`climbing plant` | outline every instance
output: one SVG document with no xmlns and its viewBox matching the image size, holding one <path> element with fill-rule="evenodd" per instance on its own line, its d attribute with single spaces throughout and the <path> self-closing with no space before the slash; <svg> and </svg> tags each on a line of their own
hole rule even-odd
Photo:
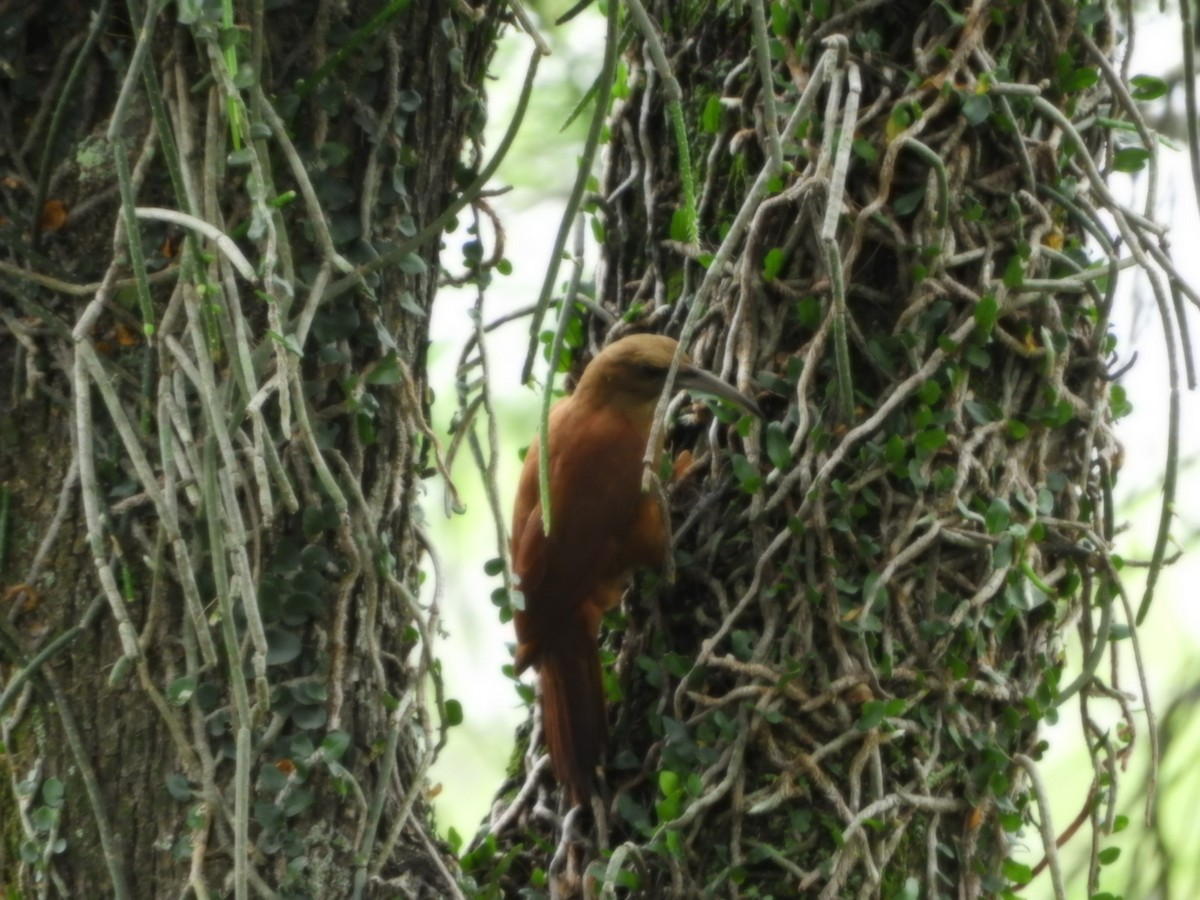
<svg viewBox="0 0 1200 900">
<path fill-rule="evenodd" d="M 1181 382 L 1195 382 L 1183 304 L 1197 295 L 1176 273 L 1156 218 L 1157 142 L 1139 107 L 1166 91 L 1162 80 L 1129 70 L 1130 15 L 1118 23 L 1103 4 L 792 2 L 724 4 L 631 1 L 608 5 L 605 61 L 591 95 L 602 173 L 590 180 L 590 143 L 556 248 L 561 251 L 575 216 L 589 222 L 602 250 L 594 281 L 568 284 L 553 334 L 542 317 L 559 284 L 553 269 L 531 324 L 531 355 L 540 343 L 564 373 L 617 334 L 649 329 L 679 336 L 695 360 L 756 395 L 768 415 L 762 423 L 698 403 L 665 405 L 671 444 L 694 453 L 695 469 L 669 488 L 675 524 L 673 572 L 645 574 L 608 621 L 605 646 L 612 732 L 604 792 L 589 808 L 568 810 L 553 789 L 534 716 L 496 803 L 463 864 L 487 896 L 542 896 L 1011 896 L 1045 868 L 1056 897 L 1066 895 L 1058 841 L 1091 831 L 1088 895 L 1103 896 L 1103 864 L 1114 858 L 1119 772 L 1135 752 L 1157 759 L 1137 629 L 1153 598 L 1171 526 Z M 1162 516 L 1144 595 L 1131 597 L 1122 580 L 1112 490 L 1122 459 L 1112 426 L 1131 406 L 1118 380 L 1125 361 L 1109 327 L 1118 284 L 1132 268 L 1146 277 L 1166 338 L 1172 395 Z M 1078 715 L 1095 771 L 1074 823 L 1053 822 L 1039 765 L 1047 723 Z M 1142 191 L 1136 207 L 1114 196 L 1110 175 L 1138 172 Z M 1133 672 L 1109 663 L 1126 641 L 1134 647 Z M 1014 849 L 1030 841 L 1042 851 L 1031 866 Z"/>
<path fill-rule="evenodd" d="M 507 146 L 483 148 L 486 72 L 504 12 L 464 3 L 235 3 L 229 0 L 42 2 L 2 12 L 4 173 L 0 253 L 1 444 L 3 614 L 0 619 L 0 887 L 7 897 L 445 896 L 456 891 L 455 864 L 434 836 L 425 772 L 461 713 L 443 694 L 433 641 L 440 614 L 415 596 L 434 559 L 416 504 L 422 478 L 440 467 L 440 451 L 427 423 L 426 353 L 429 314 L 439 281 L 439 238 L 474 202 Z"/>
</svg>

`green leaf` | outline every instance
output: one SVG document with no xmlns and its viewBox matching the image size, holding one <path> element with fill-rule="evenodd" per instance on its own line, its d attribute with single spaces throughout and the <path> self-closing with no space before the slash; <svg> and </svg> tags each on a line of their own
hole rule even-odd
<svg viewBox="0 0 1200 900">
<path fill-rule="evenodd" d="M 919 186 L 908 191 L 900 195 L 895 201 L 893 205 L 893 209 L 897 215 L 904 216 L 911 214 L 921 206 L 925 197 L 925 186 Z"/>
<path fill-rule="evenodd" d="M 298 728 L 308 731 L 324 728 L 328 720 L 328 715 L 323 706 L 299 706 L 292 710 L 291 719 Z"/>
<path fill-rule="evenodd" d="M 311 806 L 315 798 L 314 792 L 303 788 L 297 788 L 288 795 L 283 804 L 283 814 L 287 817 L 295 816 Z"/>
<path fill-rule="evenodd" d="M 337 514 L 330 506 L 305 506 L 304 515 L 304 530 L 305 538 L 311 539 L 323 532 L 337 528 L 338 521 Z"/>
<path fill-rule="evenodd" d="M 878 152 L 874 145 L 868 140 L 859 138 L 853 141 L 852 146 L 853 152 L 860 158 L 869 163 L 874 163 L 878 158 Z"/>
<path fill-rule="evenodd" d="M 766 442 L 766 451 L 771 464 L 777 469 L 786 470 L 790 468 L 793 460 L 789 441 L 783 424 L 779 422 L 772 422 L 767 425 Z"/>
<path fill-rule="evenodd" d="M 242 149 L 236 150 L 229 153 L 227 157 L 227 164 L 231 167 L 247 167 L 252 163 L 256 155 L 253 149 L 248 147 L 243 147 Z"/>
<path fill-rule="evenodd" d="M 275 795 L 287 785 L 289 777 L 278 765 L 267 763 L 260 768 L 258 780 L 259 786 L 262 790 Z M 292 763 L 289 758 L 287 763 Z"/>
<path fill-rule="evenodd" d="M 54 827 L 58 820 L 58 812 L 54 808 L 47 806 L 38 806 L 32 812 L 31 819 L 35 829 L 40 832 L 48 832 Z"/>
<path fill-rule="evenodd" d="M 1001 498 L 993 498 L 985 516 L 985 521 L 987 529 L 990 534 L 999 534 L 1007 529 L 1011 520 L 1011 509 L 1008 503 Z"/>
<path fill-rule="evenodd" d="M 715 94 L 711 94 L 706 102 L 701 118 L 701 123 L 702 129 L 705 133 L 714 134 L 720 130 L 722 115 L 722 106 L 719 97 Z"/>
<path fill-rule="evenodd" d="M 954 26 L 961 26 L 965 24 L 966 18 L 963 14 L 952 8 L 951 5 L 943 0 L 935 0 L 936 4 L 943 12 Z"/>
<path fill-rule="evenodd" d="M 1129 402 L 1125 388 L 1121 385 L 1113 384 L 1110 389 L 1110 404 L 1112 413 L 1115 418 L 1121 418 L 1129 414 L 1133 411 L 1133 405 Z"/>
<path fill-rule="evenodd" d="M 348 145 L 334 141 L 327 141 L 320 146 L 319 155 L 321 160 L 326 166 L 335 167 L 339 166 L 346 162 L 349 158 L 352 151 Z"/>
<path fill-rule="evenodd" d="M 981 298 L 974 310 L 974 318 L 979 334 L 983 337 L 990 336 L 998 316 L 998 302 L 993 294 L 988 294 Z"/>
<path fill-rule="evenodd" d="M 328 694 L 327 686 L 324 681 L 312 679 L 296 682 L 289 687 L 288 692 L 293 700 L 299 705 L 309 706 L 322 704 L 326 701 Z"/>
<path fill-rule="evenodd" d="M 202 20 L 212 24 L 219 23 L 221 16 L 220 4 L 209 2 L 205 0 L 179 0 L 177 18 L 180 24 L 190 25 Z"/>
<path fill-rule="evenodd" d="M 447 726 L 452 727 L 462 724 L 464 719 L 462 707 L 460 701 L 453 699 L 448 699 L 445 701 L 446 721 Z"/>
<path fill-rule="evenodd" d="M 732 464 L 735 475 L 738 479 L 743 490 L 747 493 L 753 493 L 759 489 L 762 479 L 754 465 L 744 456 L 736 453 L 732 458 Z"/>
<path fill-rule="evenodd" d="M 637 890 L 640 885 L 640 880 L 636 872 L 632 870 L 622 868 L 617 871 L 612 882 L 616 887 L 620 887 L 629 890 Z"/>
<path fill-rule="evenodd" d="M 1049 598 L 1027 574 L 1027 577 L 1009 581 L 1005 588 L 1005 597 L 1012 608 L 1024 612 L 1029 612 L 1045 604 Z M 1009 553 L 1010 559 L 1005 561 L 999 552 L 993 554 L 994 568 L 1004 568 L 1011 564 L 1011 549 Z M 1011 547 L 1014 542 L 1011 532 L 1001 540 L 997 548 L 998 552 L 1003 544 Z M 1023 572 L 1032 573 L 1027 563 L 1021 566 Z M 998 561 L 1004 565 L 996 565 L 998 554 L 1001 557 Z M 1013 526 L 1014 530 L 1019 527 Z"/>
<path fill-rule="evenodd" d="M 668 797 L 679 792 L 680 788 L 680 781 L 679 777 L 675 772 L 668 770 L 659 771 L 658 781 L 660 790 L 663 795 Z"/>
<path fill-rule="evenodd" d="M 1116 171 L 1131 173 L 1139 171 L 1144 168 L 1150 156 L 1150 152 L 1142 147 L 1127 147 L 1117 151 L 1114 156 L 1114 167 Z"/>
<path fill-rule="evenodd" d="M 228 51 L 236 49 L 241 41 L 241 33 L 238 29 L 231 27 L 223 27 L 218 29 L 217 39 L 218 45 L 222 51 Z M 231 65 L 231 68 L 236 68 L 236 65 Z"/>
<path fill-rule="evenodd" d="M 932 454 L 945 445 L 948 439 L 946 432 L 940 427 L 926 429 L 918 433 L 915 439 L 915 445 L 920 452 L 926 455 Z"/>
<path fill-rule="evenodd" d="M 478 266 L 482 259 L 484 250 L 482 242 L 478 240 L 468 240 L 463 243 L 462 250 L 464 261 L 468 267 Z"/>
<path fill-rule="evenodd" d="M 611 89 L 611 96 L 615 99 L 627 99 L 630 95 L 630 90 L 628 82 L 629 70 L 624 60 L 619 60 L 618 63 L 615 81 Z"/>
<path fill-rule="evenodd" d="M 893 108 L 889 120 L 889 125 L 887 131 L 890 140 L 894 135 L 907 128 L 913 122 L 913 114 L 908 104 L 899 104 Z"/>
<path fill-rule="evenodd" d="M 856 728 L 864 733 L 879 726 L 884 720 L 887 715 L 887 703 L 883 701 L 873 700 L 864 703 L 862 707 L 863 713 L 855 724 Z"/>
<path fill-rule="evenodd" d="M 404 273 L 410 275 L 422 275 L 426 273 L 428 268 L 425 262 L 421 257 L 414 253 L 408 253 L 395 265 Z"/>
<path fill-rule="evenodd" d="M 322 742 L 320 748 L 327 761 L 336 761 L 342 757 L 350 745 L 351 737 L 346 731 L 336 730 L 328 733 Z"/>
<path fill-rule="evenodd" d="M 292 632 L 277 628 L 267 627 L 266 632 L 268 646 L 267 659 L 267 665 L 280 665 L 288 663 L 296 659 L 301 653 L 302 645 L 299 637 Z"/>
<path fill-rule="evenodd" d="M 956 473 L 953 467 L 947 465 L 939 468 L 933 475 L 932 483 L 935 491 L 941 493 L 950 490 L 953 486 L 956 480 Z"/>
<path fill-rule="evenodd" d="M 815 297 L 805 297 L 796 303 L 794 307 L 794 314 L 798 322 L 807 329 L 816 329 L 820 324 L 822 318 L 820 300 Z"/>
<path fill-rule="evenodd" d="M 972 94 L 963 101 L 962 108 L 963 115 L 972 126 L 978 126 L 984 123 L 992 112 L 992 101 L 990 96 L 986 94 Z"/>
<path fill-rule="evenodd" d="M 1115 622 L 1110 626 L 1109 639 L 1110 642 L 1115 642 L 1131 638 L 1134 630 L 1126 623 Z"/>
<path fill-rule="evenodd" d="M 209 713 L 216 709 L 221 699 L 222 694 L 220 688 L 215 684 L 211 682 L 205 682 L 198 686 L 195 696 L 195 700 L 199 708 L 205 713 Z"/>
<path fill-rule="evenodd" d="M 64 785 L 59 779 L 52 777 L 46 780 L 42 787 L 42 797 L 44 802 L 51 807 L 56 807 L 61 806 L 64 798 Z"/>
<path fill-rule="evenodd" d="M 1006 859 L 1002 866 L 1002 870 L 1004 877 L 1010 881 L 1020 885 L 1028 884 L 1032 879 L 1033 875 L 1031 867 L 1011 859 Z"/>
<path fill-rule="evenodd" d="M 197 684 L 196 679 L 192 676 L 184 676 L 174 680 L 168 687 L 168 698 L 175 706 L 183 706 L 190 700 L 196 689 Z"/>
<path fill-rule="evenodd" d="M 350 337 L 357 332 L 362 323 L 361 317 L 352 303 L 327 304 L 319 309 L 313 320 L 312 331 L 319 341 L 325 343 L 333 343 Z"/>
<path fill-rule="evenodd" d="M 776 37 L 785 38 L 788 36 L 789 14 L 788 3 L 775 2 L 770 4 L 771 22 L 772 30 Z"/>
<path fill-rule="evenodd" d="M 1017 419 L 1009 419 L 1007 423 L 1007 428 L 1010 436 L 1016 440 L 1022 440 L 1029 434 L 1029 426 Z"/>
<path fill-rule="evenodd" d="M 173 773 L 166 778 L 166 787 L 170 796 L 177 801 L 181 802 L 185 802 L 191 799 L 191 788 L 187 778 L 182 773 Z"/>
<path fill-rule="evenodd" d="M 981 347 L 970 345 L 964 351 L 964 358 L 971 366 L 981 369 L 988 369 L 991 365 L 991 358 L 987 352 Z"/>
<path fill-rule="evenodd" d="M 1023 284 L 1024 278 L 1024 267 L 1023 262 L 1019 255 L 1014 255 L 1008 259 L 1003 276 L 1003 282 L 1005 286 L 1010 289 L 1018 288 Z"/>
<path fill-rule="evenodd" d="M 967 412 L 975 423 L 982 425 L 996 420 L 999 416 L 994 414 L 990 406 L 975 400 L 967 400 L 964 405 Z"/>
<path fill-rule="evenodd" d="M 271 339 L 282 346 L 286 350 L 290 353 L 299 358 L 303 356 L 302 349 L 297 338 L 294 334 L 282 335 L 272 330 L 268 332 Z"/>
<path fill-rule="evenodd" d="M 1116 861 L 1119 857 L 1121 852 L 1121 848 L 1116 846 L 1106 848 L 1100 851 L 1097 857 L 1101 865 L 1108 865 Z"/>
<path fill-rule="evenodd" d="M 764 258 L 763 267 L 763 276 L 764 280 L 769 281 L 774 280 L 781 270 L 784 262 L 784 251 L 780 248 L 776 247 L 768 251 Z"/>
<path fill-rule="evenodd" d="M 741 661 L 748 661 L 753 654 L 753 643 L 749 632 L 743 629 L 734 629 L 730 635 L 730 642 L 734 657 Z"/>
<path fill-rule="evenodd" d="M 256 85 L 258 80 L 257 75 L 252 66 L 246 64 L 242 64 L 234 78 L 234 85 L 241 90 L 246 90 Z M 269 127 L 267 130 L 269 135 Z"/>
<path fill-rule="evenodd" d="M 622 791 L 617 796 L 617 814 L 640 832 L 648 833 L 652 830 L 653 826 L 646 808 L 635 800 L 629 791 Z"/>
<path fill-rule="evenodd" d="M 1145 75 L 1136 75 L 1129 80 L 1132 87 L 1131 93 L 1134 99 L 1143 102 L 1155 100 L 1166 95 L 1168 91 L 1168 84 L 1161 78 Z"/>
<path fill-rule="evenodd" d="M 680 804 L 678 795 L 670 795 L 655 804 L 655 808 L 657 817 L 660 822 L 667 822 L 676 818 L 679 813 Z"/>
<path fill-rule="evenodd" d="M 993 569 L 1004 569 L 1011 566 L 1013 557 L 1013 537 L 1009 534 L 1005 534 L 995 546 L 992 551 L 992 565 Z"/>
<path fill-rule="evenodd" d="M 422 97 L 420 93 L 411 89 L 406 89 L 398 93 L 397 98 L 398 101 L 397 106 L 400 111 L 406 113 L 411 113 L 416 111 L 422 104 Z"/>
<path fill-rule="evenodd" d="M 355 419 L 359 437 L 363 444 L 369 446 L 374 444 L 377 439 L 376 431 L 372 415 L 365 412 L 359 412 Z"/>
<path fill-rule="evenodd" d="M 1063 91 L 1069 93 L 1085 90 L 1096 84 L 1099 80 L 1099 72 L 1097 68 L 1084 66 L 1073 70 L 1064 75 L 1060 80 L 1060 86 Z"/>
<path fill-rule="evenodd" d="M 1086 4 L 1079 13 L 1078 22 L 1081 26 L 1090 27 L 1099 24 L 1107 19 L 1108 13 L 1105 3 L 1098 3 Z"/>
<path fill-rule="evenodd" d="M 404 373 L 399 364 L 398 359 L 395 353 L 390 353 L 382 360 L 370 372 L 365 379 L 368 384 L 375 385 L 390 385 L 404 382 Z"/>
</svg>

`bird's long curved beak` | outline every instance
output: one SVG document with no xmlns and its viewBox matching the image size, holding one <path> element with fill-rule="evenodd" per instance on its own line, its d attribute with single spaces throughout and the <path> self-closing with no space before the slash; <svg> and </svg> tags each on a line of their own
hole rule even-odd
<svg viewBox="0 0 1200 900">
<path fill-rule="evenodd" d="M 700 392 L 712 395 L 727 401 L 747 412 L 763 419 L 764 414 L 755 400 L 742 393 L 735 388 L 711 373 L 688 364 L 682 364 L 679 369 L 675 385 L 693 392 Z"/>
</svg>

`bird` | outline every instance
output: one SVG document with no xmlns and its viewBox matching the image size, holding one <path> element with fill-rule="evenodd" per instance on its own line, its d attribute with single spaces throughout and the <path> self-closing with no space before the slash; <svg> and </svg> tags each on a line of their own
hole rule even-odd
<svg viewBox="0 0 1200 900">
<path fill-rule="evenodd" d="M 519 597 L 512 605 L 517 641 L 514 669 L 517 676 L 532 666 L 539 672 L 543 734 L 556 781 L 569 791 L 573 804 L 585 804 L 594 792 L 596 772 L 607 743 L 607 715 L 599 652 L 599 625 L 604 612 L 617 606 L 636 569 L 662 566 L 668 551 L 668 531 L 656 493 L 643 491 L 643 461 L 660 396 L 678 344 L 669 336 L 641 333 L 620 338 L 597 354 L 583 372 L 573 393 L 555 404 L 549 415 L 547 440 L 536 435 L 526 454 L 514 505 L 511 544 L 512 568 Z M 711 394 L 761 418 L 762 413 L 755 401 L 716 376 L 693 365 L 685 353 L 677 372 L 674 387 Z M 550 531 L 546 532 L 539 492 L 539 458 L 543 444 L 549 448 Z M 655 454 L 656 463 L 662 459 L 661 436 Z"/>
</svg>

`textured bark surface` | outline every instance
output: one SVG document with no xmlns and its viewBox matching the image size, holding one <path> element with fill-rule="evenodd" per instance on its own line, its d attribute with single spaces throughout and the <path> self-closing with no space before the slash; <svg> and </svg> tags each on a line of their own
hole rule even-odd
<svg viewBox="0 0 1200 900">
<path fill-rule="evenodd" d="M 436 844 L 422 775 L 445 728 L 439 694 L 427 697 L 429 615 L 405 599 L 422 566 L 414 492 L 432 460 L 424 423 L 427 322 L 438 279 L 438 234 L 351 290 L 330 290 L 346 269 L 385 255 L 443 212 L 461 188 L 485 114 L 482 82 L 497 30 L 496 14 L 461 3 L 237 4 L 232 22 L 221 21 L 221 4 L 173 3 L 155 20 L 144 63 L 154 78 L 129 78 L 129 105 L 117 114 L 117 97 L 136 52 L 141 4 L 44 2 L 3 13 L 4 262 L 29 274 L 0 273 L 0 477 L 6 514 L 0 676 L 4 787 L 0 794 L 0 888 L 30 897 L 179 897 L 187 890 L 238 894 L 235 777 L 239 723 L 247 732 L 249 884 L 287 896 L 350 896 L 356 878 L 367 894 L 445 897 L 449 862 Z M 254 284 L 230 267 L 230 255 L 176 225 L 141 219 L 139 242 L 151 278 L 148 314 L 133 284 L 109 125 L 116 112 L 138 206 L 184 210 L 231 235 L 256 271 Z M 77 437 L 80 389 L 87 392 L 100 528 L 97 561 L 81 501 Z M 264 115 L 257 83 L 283 120 L 314 193 L 312 206 Z M 111 384 L 155 478 L 147 485 L 98 385 Z M 105 373 L 77 371 L 71 331 L 92 312 L 81 334 Z M 115 602 L 127 614 L 140 654 L 130 655 L 111 614 Z M 176 506 L 180 541 L 193 564 L 185 576 L 163 504 Z M 170 131 L 158 133 L 148 92 L 160 90 Z M 249 722 L 239 715 L 234 669 L 248 681 Z M 183 182 L 172 183 L 164 144 L 179 156 Z M 183 582 L 194 583 L 200 615 L 191 612 Z M 238 662 L 223 638 L 231 618 Z M 324 245 L 315 221 L 322 217 L 332 236 Z M 217 404 L 215 426 L 201 396 Z M 265 628 L 265 658 L 253 630 Z"/>
<path fill-rule="evenodd" d="M 1040 724 L 1081 687 L 1059 684 L 1065 630 L 1079 626 L 1085 645 L 1103 655 L 1116 576 L 1107 555 L 1117 448 L 1109 425 L 1121 407 L 1104 376 L 1111 288 L 1071 283 L 1091 261 L 1083 245 L 1101 184 L 1088 182 L 1087 154 L 1106 172 L 1106 136 L 1089 113 L 1111 107 L 1097 68 L 1113 37 L 1104 19 L 1080 22 L 1075 4 L 772 3 L 756 50 L 751 4 L 648 3 L 672 71 L 664 72 L 634 25 L 609 120 L 604 173 L 591 212 L 604 249 L 594 298 L 613 319 L 587 318 L 587 352 L 628 329 L 689 335 L 692 359 L 758 396 L 768 420 L 760 423 L 695 403 L 681 407 L 670 431 L 675 448 L 690 447 L 698 465 L 673 488 L 677 578 L 672 585 L 649 573 L 629 595 L 604 638 L 611 698 L 607 793 L 591 810 L 566 813 L 533 749 L 525 751 L 466 867 L 501 897 L 532 884 L 554 896 L 587 895 L 604 882 L 639 896 L 992 897 L 1025 875 L 1009 861 L 1014 831 L 1036 840 L 1033 768 Z M 678 81 L 696 198 L 698 243 L 687 245 L 687 185 L 668 103 Z M 1055 110 L 1082 127 L 1083 147 L 1063 132 Z M 1092 666 L 1083 691 L 1108 692 Z"/>
</svg>

